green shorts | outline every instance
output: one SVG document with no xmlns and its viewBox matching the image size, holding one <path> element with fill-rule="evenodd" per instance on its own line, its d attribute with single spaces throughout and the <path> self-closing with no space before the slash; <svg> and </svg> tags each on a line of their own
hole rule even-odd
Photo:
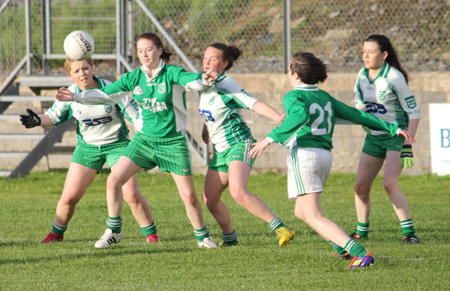
<svg viewBox="0 0 450 291">
<path fill-rule="evenodd" d="M 251 137 L 245 141 L 234 145 L 222 152 L 215 152 L 213 157 L 209 165 L 209 169 L 215 171 L 228 173 L 228 167 L 231 161 L 235 161 L 236 160 L 241 161 L 247 164 L 252 167 L 256 159 L 250 159 L 247 155 L 253 146 L 251 145 L 257 141 Z"/>
<path fill-rule="evenodd" d="M 404 137 L 399 136 L 391 137 L 388 135 L 378 135 L 380 136 L 367 135 L 365 141 L 362 151 L 363 152 L 371 156 L 378 158 L 382 158 L 382 159 L 386 158 L 386 151 L 401 151 L 405 140 Z"/>
<path fill-rule="evenodd" d="M 100 172 L 103 166 L 106 162 L 110 169 L 118 160 L 126 148 L 130 141 L 126 140 L 103 145 L 99 146 L 82 143 L 78 142 L 74 152 L 72 158 L 71 162 L 77 163 L 86 167 L 94 169 Z"/>
<path fill-rule="evenodd" d="M 123 155 L 129 158 L 137 165 L 147 171 L 156 167 L 157 165 L 161 172 L 171 172 L 182 176 L 192 175 L 192 169 L 191 165 L 190 154 L 185 136 L 181 134 L 179 136 L 171 137 L 152 137 L 137 131 L 124 152 Z"/>
</svg>

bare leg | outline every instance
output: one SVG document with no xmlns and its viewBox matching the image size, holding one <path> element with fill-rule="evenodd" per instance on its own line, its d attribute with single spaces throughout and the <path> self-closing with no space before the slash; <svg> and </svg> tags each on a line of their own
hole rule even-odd
<svg viewBox="0 0 450 291">
<path fill-rule="evenodd" d="M 384 186 L 391 201 L 395 212 L 398 217 L 400 221 L 410 219 L 410 215 L 407 201 L 405 196 L 399 186 L 399 177 L 401 173 L 400 160 L 400 152 L 396 151 L 388 151 L 386 161 L 384 179 Z"/>
<path fill-rule="evenodd" d="M 131 210 L 136 220 L 140 226 L 148 226 L 153 222 L 153 218 L 150 206 L 148 202 L 142 194 L 139 188 L 137 175 L 135 174 L 123 185 L 122 189 L 125 201 L 129 204 Z"/>
<path fill-rule="evenodd" d="M 59 225 L 63 226 L 67 226 L 74 213 L 76 208 L 76 204 L 77 204 L 84 194 L 87 188 L 93 181 L 97 173 L 98 172 L 94 169 L 89 168 L 76 163 L 70 163 L 62 195 L 57 205 L 56 211 L 55 222 Z"/>
<path fill-rule="evenodd" d="M 223 192 L 228 185 L 228 175 L 227 173 L 210 170 L 208 170 L 205 180 L 203 198 L 205 204 L 218 223 L 223 233 L 228 234 L 232 232 L 233 228 L 231 220 L 231 216 L 225 204 L 221 201 L 221 197 Z"/>
<path fill-rule="evenodd" d="M 193 183 L 192 175 L 184 176 L 179 175 L 172 173 L 171 174 L 177 186 L 180 196 L 183 201 L 185 205 L 187 215 L 194 229 L 201 229 L 205 227 L 201 205 L 196 195 Z"/>
<path fill-rule="evenodd" d="M 358 171 L 358 175 L 355 184 L 355 203 L 358 221 L 366 224 L 369 220 L 370 212 L 370 191 L 374 180 L 379 171 L 383 165 L 384 159 L 376 158 L 368 155 L 362 152 L 361 154 Z"/>
<path fill-rule="evenodd" d="M 263 200 L 248 191 L 247 189 L 250 172 L 251 169 L 250 166 L 241 161 L 232 161 L 229 166 L 229 186 L 231 195 L 237 203 L 246 209 L 251 213 L 256 216 L 268 223 L 277 217 L 276 216 Z"/>
<path fill-rule="evenodd" d="M 121 216 L 124 198 L 123 197 L 122 188 L 127 181 L 138 172 L 141 168 L 135 164 L 132 160 L 124 156 L 121 156 L 118 161 L 111 169 L 112 170 L 108 178 L 107 183 L 107 195 L 108 215 L 111 217 L 117 217 Z"/>
<path fill-rule="evenodd" d="M 347 242 L 351 239 L 340 226 L 335 223 L 326 217 L 324 215 L 320 202 L 320 197 L 321 193 L 311 193 L 298 196 L 296 200 L 295 211 L 296 216 L 301 219 L 305 222 L 327 241 L 331 241 L 343 248 L 344 248 Z"/>
</svg>

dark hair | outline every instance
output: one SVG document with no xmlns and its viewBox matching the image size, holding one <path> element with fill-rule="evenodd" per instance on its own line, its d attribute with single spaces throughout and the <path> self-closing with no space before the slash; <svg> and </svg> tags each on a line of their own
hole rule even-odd
<svg viewBox="0 0 450 291">
<path fill-rule="evenodd" d="M 221 51 L 222 53 L 222 60 L 224 61 L 228 61 L 228 66 L 223 70 L 225 71 L 229 69 L 233 66 L 233 62 L 238 59 L 242 52 L 240 49 L 233 45 L 227 45 L 223 43 L 214 43 L 208 46 L 212 47 Z"/>
<path fill-rule="evenodd" d="M 67 57 L 64 64 L 64 68 L 68 76 L 70 76 L 71 68 L 73 62 L 75 62 L 75 60 L 73 60 L 68 57 Z M 85 59 L 92 68 L 93 68 L 93 62 L 92 58 Z"/>
<path fill-rule="evenodd" d="M 382 52 L 386 51 L 388 55 L 387 54 L 386 62 L 391 66 L 395 68 L 401 72 L 405 78 L 405 79 L 408 84 L 408 75 L 406 71 L 401 65 L 399 61 L 395 50 L 392 45 L 390 41 L 386 36 L 377 34 L 373 34 L 368 37 L 365 41 L 368 42 L 372 41 L 377 43 L 379 47 L 381 52 Z"/>
<path fill-rule="evenodd" d="M 316 84 L 325 81 L 327 78 L 327 66 L 318 58 L 314 54 L 307 52 L 296 52 L 292 57 L 289 66 L 291 74 L 296 73 L 298 74 L 302 82 L 306 84 Z"/>
<path fill-rule="evenodd" d="M 160 56 L 160 57 L 165 63 L 169 63 L 170 62 L 170 58 L 172 55 L 172 53 L 164 48 L 164 46 L 160 38 L 157 34 L 150 32 L 146 32 L 139 35 L 136 42 L 137 42 L 142 39 L 145 39 L 153 42 L 158 49 L 162 49 L 162 53 Z"/>
</svg>

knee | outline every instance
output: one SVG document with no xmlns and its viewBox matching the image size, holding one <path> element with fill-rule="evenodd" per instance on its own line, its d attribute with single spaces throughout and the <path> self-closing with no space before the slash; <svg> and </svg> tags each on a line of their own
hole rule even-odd
<svg viewBox="0 0 450 291">
<path fill-rule="evenodd" d="M 118 176 L 113 172 L 112 171 L 108 177 L 107 182 L 107 188 L 110 189 L 115 189 L 120 188 L 123 186 L 124 182 L 122 181 L 121 180 L 119 176 Z"/>
<path fill-rule="evenodd" d="M 236 187 L 230 187 L 230 193 L 233 198 L 236 202 L 240 204 L 244 202 L 244 201 L 248 195 L 248 192 L 244 189 L 243 189 Z"/>
<path fill-rule="evenodd" d="M 180 195 L 183 201 L 186 205 L 195 205 L 198 203 L 198 199 L 196 195 L 195 191 L 190 191 L 186 192 L 180 192 Z"/>
<path fill-rule="evenodd" d="M 80 200 L 77 195 L 63 195 L 60 200 L 58 204 L 60 205 L 72 207 L 76 206 L 76 205 L 79 201 Z"/>
<path fill-rule="evenodd" d="M 357 195 L 360 197 L 364 197 L 368 196 L 369 193 L 371 188 L 371 185 L 367 183 L 363 183 L 358 181 L 355 184 L 354 188 L 356 195 Z"/>
<path fill-rule="evenodd" d="M 125 190 L 124 188 L 123 192 L 123 196 L 125 201 L 129 204 L 133 204 L 138 203 L 141 199 L 141 197 L 143 197 L 140 191 L 136 191 L 136 189 L 129 189 Z"/>
<path fill-rule="evenodd" d="M 396 193 L 399 188 L 398 182 L 396 181 L 390 180 L 386 180 L 388 181 L 384 181 L 384 187 L 386 191 L 389 195 L 393 193 Z"/>
</svg>

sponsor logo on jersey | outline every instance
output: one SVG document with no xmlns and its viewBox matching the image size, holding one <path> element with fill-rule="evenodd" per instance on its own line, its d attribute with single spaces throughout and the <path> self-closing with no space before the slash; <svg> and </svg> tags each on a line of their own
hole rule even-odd
<svg viewBox="0 0 450 291">
<path fill-rule="evenodd" d="M 378 99 L 382 101 L 386 99 L 386 94 L 388 94 L 384 91 L 379 91 L 378 94 Z"/>
<path fill-rule="evenodd" d="M 164 83 L 160 83 L 158 86 L 158 93 L 161 94 L 165 94 L 167 91 L 166 84 Z"/>
<path fill-rule="evenodd" d="M 110 113 L 111 112 L 113 108 L 112 109 L 112 105 L 104 105 L 105 111 L 106 113 Z"/>
<path fill-rule="evenodd" d="M 213 105 L 215 100 L 215 96 L 214 95 L 212 96 L 211 97 L 208 102 L 209 105 Z"/>
<path fill-rule="evenodd" d="M 136 95 L 142 95 L 143 93 L 143 91 L 141 87 L 140 86 L 136 86 L 133 91 L 133 94 Z"/>
<path fill-rule="evenodd" d="M 411 108 L 415 108 L 417 104 L 416 103 L 414 96 L 410 96 L 412 97 L 405 98 L 405 101 L 407 105 L 407 107 L 413 109 Z"/>
<path fill-rule="evenodd" d="M 154 113 L 168 109 L 167 108 L 167 106 L 165 102 L 159 102 L 158 103 L 157 98 L 145 98 L 143 99 L 144 103 L 143 104 L 141 103 L 144 109 L 150 110 Z"/>
</svg>

